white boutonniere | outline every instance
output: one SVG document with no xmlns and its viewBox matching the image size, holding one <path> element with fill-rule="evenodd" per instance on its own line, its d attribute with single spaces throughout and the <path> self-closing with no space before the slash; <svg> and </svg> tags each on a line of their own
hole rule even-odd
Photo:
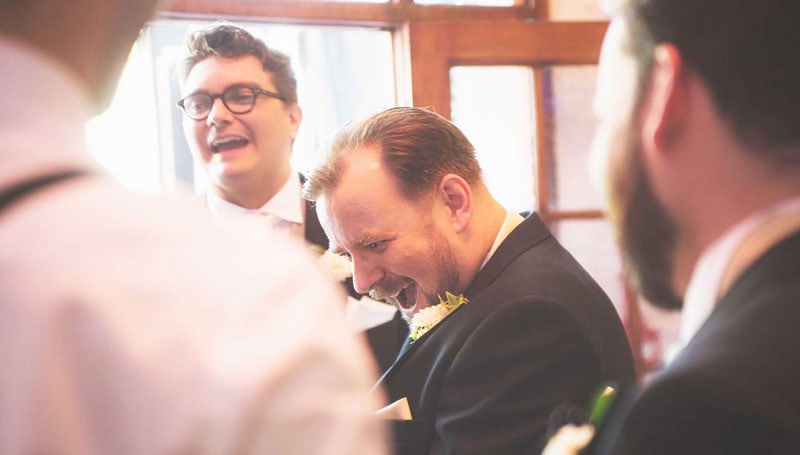
<svg viewBox="0 0 800 455">
<path fill-rule="evenodd" d="M 422 309 L 413 316 L 410 325 L 410 335 L 412 342 L 417 340 L 440 322 L 453 311 L 460 306 L 467 303 L 469 300 L 461 294 L 455 295 L 445 291 L 445 300 L 439 296 L 439 304 Z"/>
<path fill-rule="evenodd" d="M 325 250 L 319 257 L 319 264 L 322 269 L 328 273 L 331 277 L 337 281 L 344 281 L 353 275 L 353 264 L 348 257 L 333 253 L 329 250 Z M 319 252 L 322 248 L 317 247 L 312 249 Z"/>
</svg>

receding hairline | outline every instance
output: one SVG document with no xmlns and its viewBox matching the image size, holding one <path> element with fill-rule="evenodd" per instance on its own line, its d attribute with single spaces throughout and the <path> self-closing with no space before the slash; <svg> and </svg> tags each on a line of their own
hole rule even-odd
<svg viewBox="0 0 800 455">
<path fill-rule="evenodd" d="M 379 145 L 373 141 L 370 143 L 365 143 L 358 141 L 340 149 L 337 149 L 334 156 L 328 158 L 325 163 L 310 173 L 303 188 L 302 195 L 306 200 L 314 202 L 318 201 L 337 189 L 340 185 L 346 172 L 349 170 L 351 162 L 355 159 L 356 150 L 369 149 L 370 153 L 374 153 L 378 155 L 381 165 L 385 167 L 381 151 L 378 149 Z"/>
</svg>

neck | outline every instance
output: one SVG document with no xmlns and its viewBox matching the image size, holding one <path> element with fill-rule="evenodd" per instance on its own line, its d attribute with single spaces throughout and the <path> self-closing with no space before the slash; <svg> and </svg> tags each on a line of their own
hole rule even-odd
<svg viewBox="0 0 800 455">
<path fill-rule="evenodd" d="M 214 191 L 222 198 L 241 207 L 248 209 L 257 209 L 261 207 L 271 200 L 281 189 L 286 183 L 291 175 L 291 168 L 276 178 L 255 179 L 250 179 L 246 181 L 234 182 L 233 184 L 223 185 L 214 188 Z"/>
<path fill-rule="evenodd" d="M 791 164 L 781 168 L 771 165 L 766 165 L 753 157 L 759 156 L 752 152 L 737 166 L 722 166 L 709 184 L 714 186 L 697 192 L 698 196 L 689 217 L 679 224 L 675 263 L 675 287 L 684 291 L 697 260 L 715 241 L 739 223 L 759 212 L 786 200 L 800 195 L 800 171 L 791 169 Z"/>
<path fill-rule="evenodd" d="M 470 224 L 462 241 L 462 245 L 466 252 L 463 260 L 464 270 L 461 286 L 465 290 L 478 273 L 483 262 L 490 250 L 503 224 L 508 211 L 486 191 L 480 191 L 475 194 L 475 209 Z"/>
</svg>

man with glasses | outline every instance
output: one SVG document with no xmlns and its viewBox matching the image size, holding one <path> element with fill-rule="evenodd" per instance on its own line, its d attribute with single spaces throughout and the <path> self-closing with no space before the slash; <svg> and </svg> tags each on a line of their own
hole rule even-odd
<svg viewBox="0 0 800 455">
<path fill-rule="evenodd" d="M 179 68 L 183 97 L 178 104 L 184 111 L 184 132 L 195 160 L 202 165 L 208 178 L 209 190 L 206 194 L 207 205 L 214 215 L 222 217 L 260 216 L 270 225 L 324 249 L 328 248 L 328 240 L 318 222 L 315 209 L 301 198 L 302 177 L 292 170 L 290 162 L 292 147 L 302 120 L 302 111 L 297 101 L 297 84 L 288 56 L 270 48 L 243 28 L 226 22 L 191 34 L 187 42 L 189 53 Z M 394 361 L 408 330 L 396 311 L 386 305 L 366 299 L 359 301 L 351 298 L 347 312 L 360 328 L 367 327 L 366 336 L 382 371 Z M 351 296 L 358 297 L 350 285 Z"/>
</svg>

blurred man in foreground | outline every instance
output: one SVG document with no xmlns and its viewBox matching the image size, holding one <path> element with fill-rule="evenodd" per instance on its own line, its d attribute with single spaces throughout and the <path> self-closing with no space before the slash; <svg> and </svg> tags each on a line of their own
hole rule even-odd
<svg viewBox="0 0 800 455">
<path fill-rule="evenodd" d="M 108 179 L 89 158 L 83 142 L 84 122 L 107 106 L 133 41 L 155 8 L 156 0 L 4 0 L 0 5 L 0 58 L 2 99 L 0 113 L 0 346 L 0 454 L 98 454 L 257 453 L 382 454 L 382 431 L 370 414 L 377 402 L 364 397 L 373 378 L 366 351 L 343 326 L 342 310 L 329 300 L 341 290 L 322 277 L 300 245 L 253 231 L 253 226 L 213 227 L 207 214 L 170 201 L 130 194 Z"/>
</svg>

